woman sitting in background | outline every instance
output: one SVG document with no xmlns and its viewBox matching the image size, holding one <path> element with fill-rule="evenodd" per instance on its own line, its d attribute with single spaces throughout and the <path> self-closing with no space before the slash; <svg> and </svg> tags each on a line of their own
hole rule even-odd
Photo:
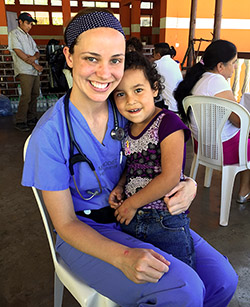
<svg viewBox="0 0 250 307">
<path fill-rule="evenodd" d="M 228 79 L 232 77 L 236 65 L 237 57 L 237 50 L 234 44 L 225 40 L 218 40 L 211 43 L 205 50 L 202 60 L 191 68 L 187 73 L 183 81 L 179 85 L 175 91 L 174 96 L 178 103 L 179 111 L 183 120 L 189 120 L 190 120 L 191 127 L 196 141 L 198 137 L 198 133 L 194 117 L 191 111 L 189 119 L 186 117 L 182 103 L 184 98 L 189 95 L 196 95 L 213 96 L 230 100 L 236 102 L 228 80 Z M 238 116 L 232 112 L 224 127 L 222 132 L 222 136 L 224 159 L 224 165 L 228 165 L 235 164 L 239 162 L 238 150 L 240 130 L 240 122 Z M 250 172 L 248 170 L 240 173 L 240 187 L 239 194 L 237 198 L 237 202 L 244 203 L 250 200 L 250 189 L 249 176 Z M 195 151 L 197 151 L 197 142 L 195 142 Z M 248 152 L 248 158 L 250 161 L 250 155 Z"/>
</svg>

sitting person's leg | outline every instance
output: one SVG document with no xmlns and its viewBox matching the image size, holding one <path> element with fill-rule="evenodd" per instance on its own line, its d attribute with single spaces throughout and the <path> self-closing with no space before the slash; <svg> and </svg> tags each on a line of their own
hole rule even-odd
<svg viewBox="0 0 250 307">
<path fill-rule="evenodd" d="M 235 136 L 228 140 L 224 142 L 223 141 L 223 145 L 224 165 L 230 165 L 239 163 L 239 153 L 238 155 L 239 142 L 240 132 L 238 132 Z M 247 170 L 240 173 L 240 187 L 237 199 L 238 204 L 239 203 L 245 203 L 250 200 L 250 171 L 248 170 Z M 250 160 L 250 139 L 248 139 L 248 151 L 247 156 L 249 162 Z"/>
<path fill-rule="evenodd" d="M 221 254 L 210 245 L 206 241 L 193 231 L 191 229 L 191 233 L 193 237 L 196 255 L 196 270 L 198 274 L 202 280 L 205 286 L 206 290 L 206 295 L 204 301 L 204 307 L 222 307 L 227 306 L 233 295 L 237 287 L 238 277 L 233 268 L 226 257 Z"/>
<path fill-rule="evenodd" d="M 172 306 L 199 307 L 203 306 L 203 302 L 205 294 L 205 289 L 203 283 L 195 271 L 184 263 L 147 243 L 138 240 L 116 229 L 115 224 L 109 224 L 109 226 L 99 225 L 94 226 L 98 232 L 115 241 L 130 247 L 153 249 L 161 254 L 171 262 L 169 271 L 156 283 L 137 284 L 131 281 L 119 270 L 113 266 L 89 255 L 84 254 L 68 245 L 59 238 L 57 244 L 57 250 L 66 263 L 70 266 L 71 270 L 73 271 L 89 284 L 89 285 L 121 306 L 154 306 L 161 307 Z"/>
</svg>

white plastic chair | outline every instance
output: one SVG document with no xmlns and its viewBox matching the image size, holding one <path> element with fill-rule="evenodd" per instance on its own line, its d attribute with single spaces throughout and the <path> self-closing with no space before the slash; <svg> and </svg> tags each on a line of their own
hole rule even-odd
<svg viewBox="0 0 250 307">
<path fill-rule="evenodd" d="M 198 150 L 196 155 L 194 152 L 194 155 L 191 167 L 190 175 L 194 180 L 197 174 L 199 163 L 206 167 L 204 183 L 204 187 L 210 187 L 213 169 L 222 171 L 221 191 L 220 219 L 219 224 L 222 226 L 227 226 L 228 224 L 232 195 L 233 187 L 236 174 L 244 170 L 249 169 L 250 164 L 247 160 L 248 137 L 250 125 L 250 116 L 248 111 L 242 106 L 229 100 L 215 97 L 203 96 L 188 96 L 183 101 L 184 109 L 187 115 L 188 108 L 191 107 L 198 129 Z M 239 163 L 232 165 L 223 165 L 223 151 L 221 137 L 222 130 L 232 111 L 239 116 L 241 124 L 239 146 Z"/>
<path fill-rule="evenodd" d="M 54 247 L 55 243 L 55 237 L 52 224 L 45 206 L 42 197 L 41 192 L 34 187 L 32 187 L 33 192 L 39 208 L 42 218 L 46 232 L 51 252 L 53 262 L 55 270 L 54 279 L 54 307 L 61 307 L 62 304 L 64 285 L 74 297 L 78 301 L 81 306 L 86 307 L 119 307 L 118 305 L 106 297 L 98 293 L 97 291 L 90 287 L 81 280 L 73 273 L 72 273 L 67 265 L 56 252 Z M 30 135 L 25 143 L 23 152 L 24 160 L 25 160 L 26 151 L 28 146 Z"/>
<path fill-rule="evenodd" d="M 72 88 L 73 84 L 73 80 L 71 72 L 69 69 L 63 69 L 63 72 L 66 78 L 69 88 Z"/>
</svg>

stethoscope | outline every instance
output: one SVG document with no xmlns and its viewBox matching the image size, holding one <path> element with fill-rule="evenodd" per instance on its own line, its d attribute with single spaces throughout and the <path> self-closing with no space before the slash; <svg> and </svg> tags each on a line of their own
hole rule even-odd
<svg viewBox="0 0 250 307">
<path fill-rule="evenodd" d="M 73 179 L 76 190 L 80 197 L 84 200 L 91 200 L 95 196 L 102 193 L 102 187 L 94 166 L 90 159 L 83 153 L 78 143 L 76 142 L 71 122 L 69 110 L 69 100 L 71 89 L 70 89 L 65 96 L 64 101 L 64 106 L 66 122 L 69 134 L 70 142 L 70 148 L 69 167 L 70 173 Z M 89 166 L 93 172 L 98 183 L 99 187 L 99 192 L 98 190 L 94 191 L 96 192 L 88 191 L 87 192 L 91 196 L 85 199 L 80 192 L 75 179 L 73 165 L 79 162 L 86 162 Z M 114 102 L 110 99 L 114 120 L 114 127 L 111 132 L 111 136 L 113 140 L 121 141 L 124 137 L 125 133 L 123 128 L 119 127 L 118 117 L 117 116 L 117 111 Z M 74 154 L 74 146 L 76 149 L 78 153 Z"/>
</svg>

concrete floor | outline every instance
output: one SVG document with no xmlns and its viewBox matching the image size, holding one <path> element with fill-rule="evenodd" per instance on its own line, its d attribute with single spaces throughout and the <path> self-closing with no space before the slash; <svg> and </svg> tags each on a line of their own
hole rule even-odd
<svg viewBox="0 0 250 307">
<path fill-rule="evenodd" d="M 0 259 L 0 307 L 53 307 L 53 268 L 48 245 L 40 215 L 34 197 L 30 188 L 25 188 L 20 185 L 22 169 L 22 151 L 25 140 L 29 134 L 20 132 L 14 129 L 12 122 L 12 117 L 0 117 L 0 168 L 1 172 L 0 183 L 1 214 L 0 219 L 0 244 L 1 248 Z M 249 225 L 250 211 L 250 206 L 240 206 L 235 202 L 240 178 L 236 178 L 229 223 L 228 227 L 218 226 L 220 198 L 220 184 L 221 176 L 220 172 L 214 172 L 210 189 L 203 187 L 204 168 L 200 166 L 197 177 L 198 187 L 198 193 L 190 209 L 191 227 L 201 235 L 217 249 L 228 257 L 239 276 L 239 282 L 237 290 L 229 306 L 234 307 L 241 307 L 250 306 L 250 229 Z M 79 306 L 69 293 L 65 290 L 63 307 L 75 307 Z M 191 143 L 188 143 L 187 164 L 185 173 L 189 175 L 189 170 L 192 159 Z"/>
</svg>

